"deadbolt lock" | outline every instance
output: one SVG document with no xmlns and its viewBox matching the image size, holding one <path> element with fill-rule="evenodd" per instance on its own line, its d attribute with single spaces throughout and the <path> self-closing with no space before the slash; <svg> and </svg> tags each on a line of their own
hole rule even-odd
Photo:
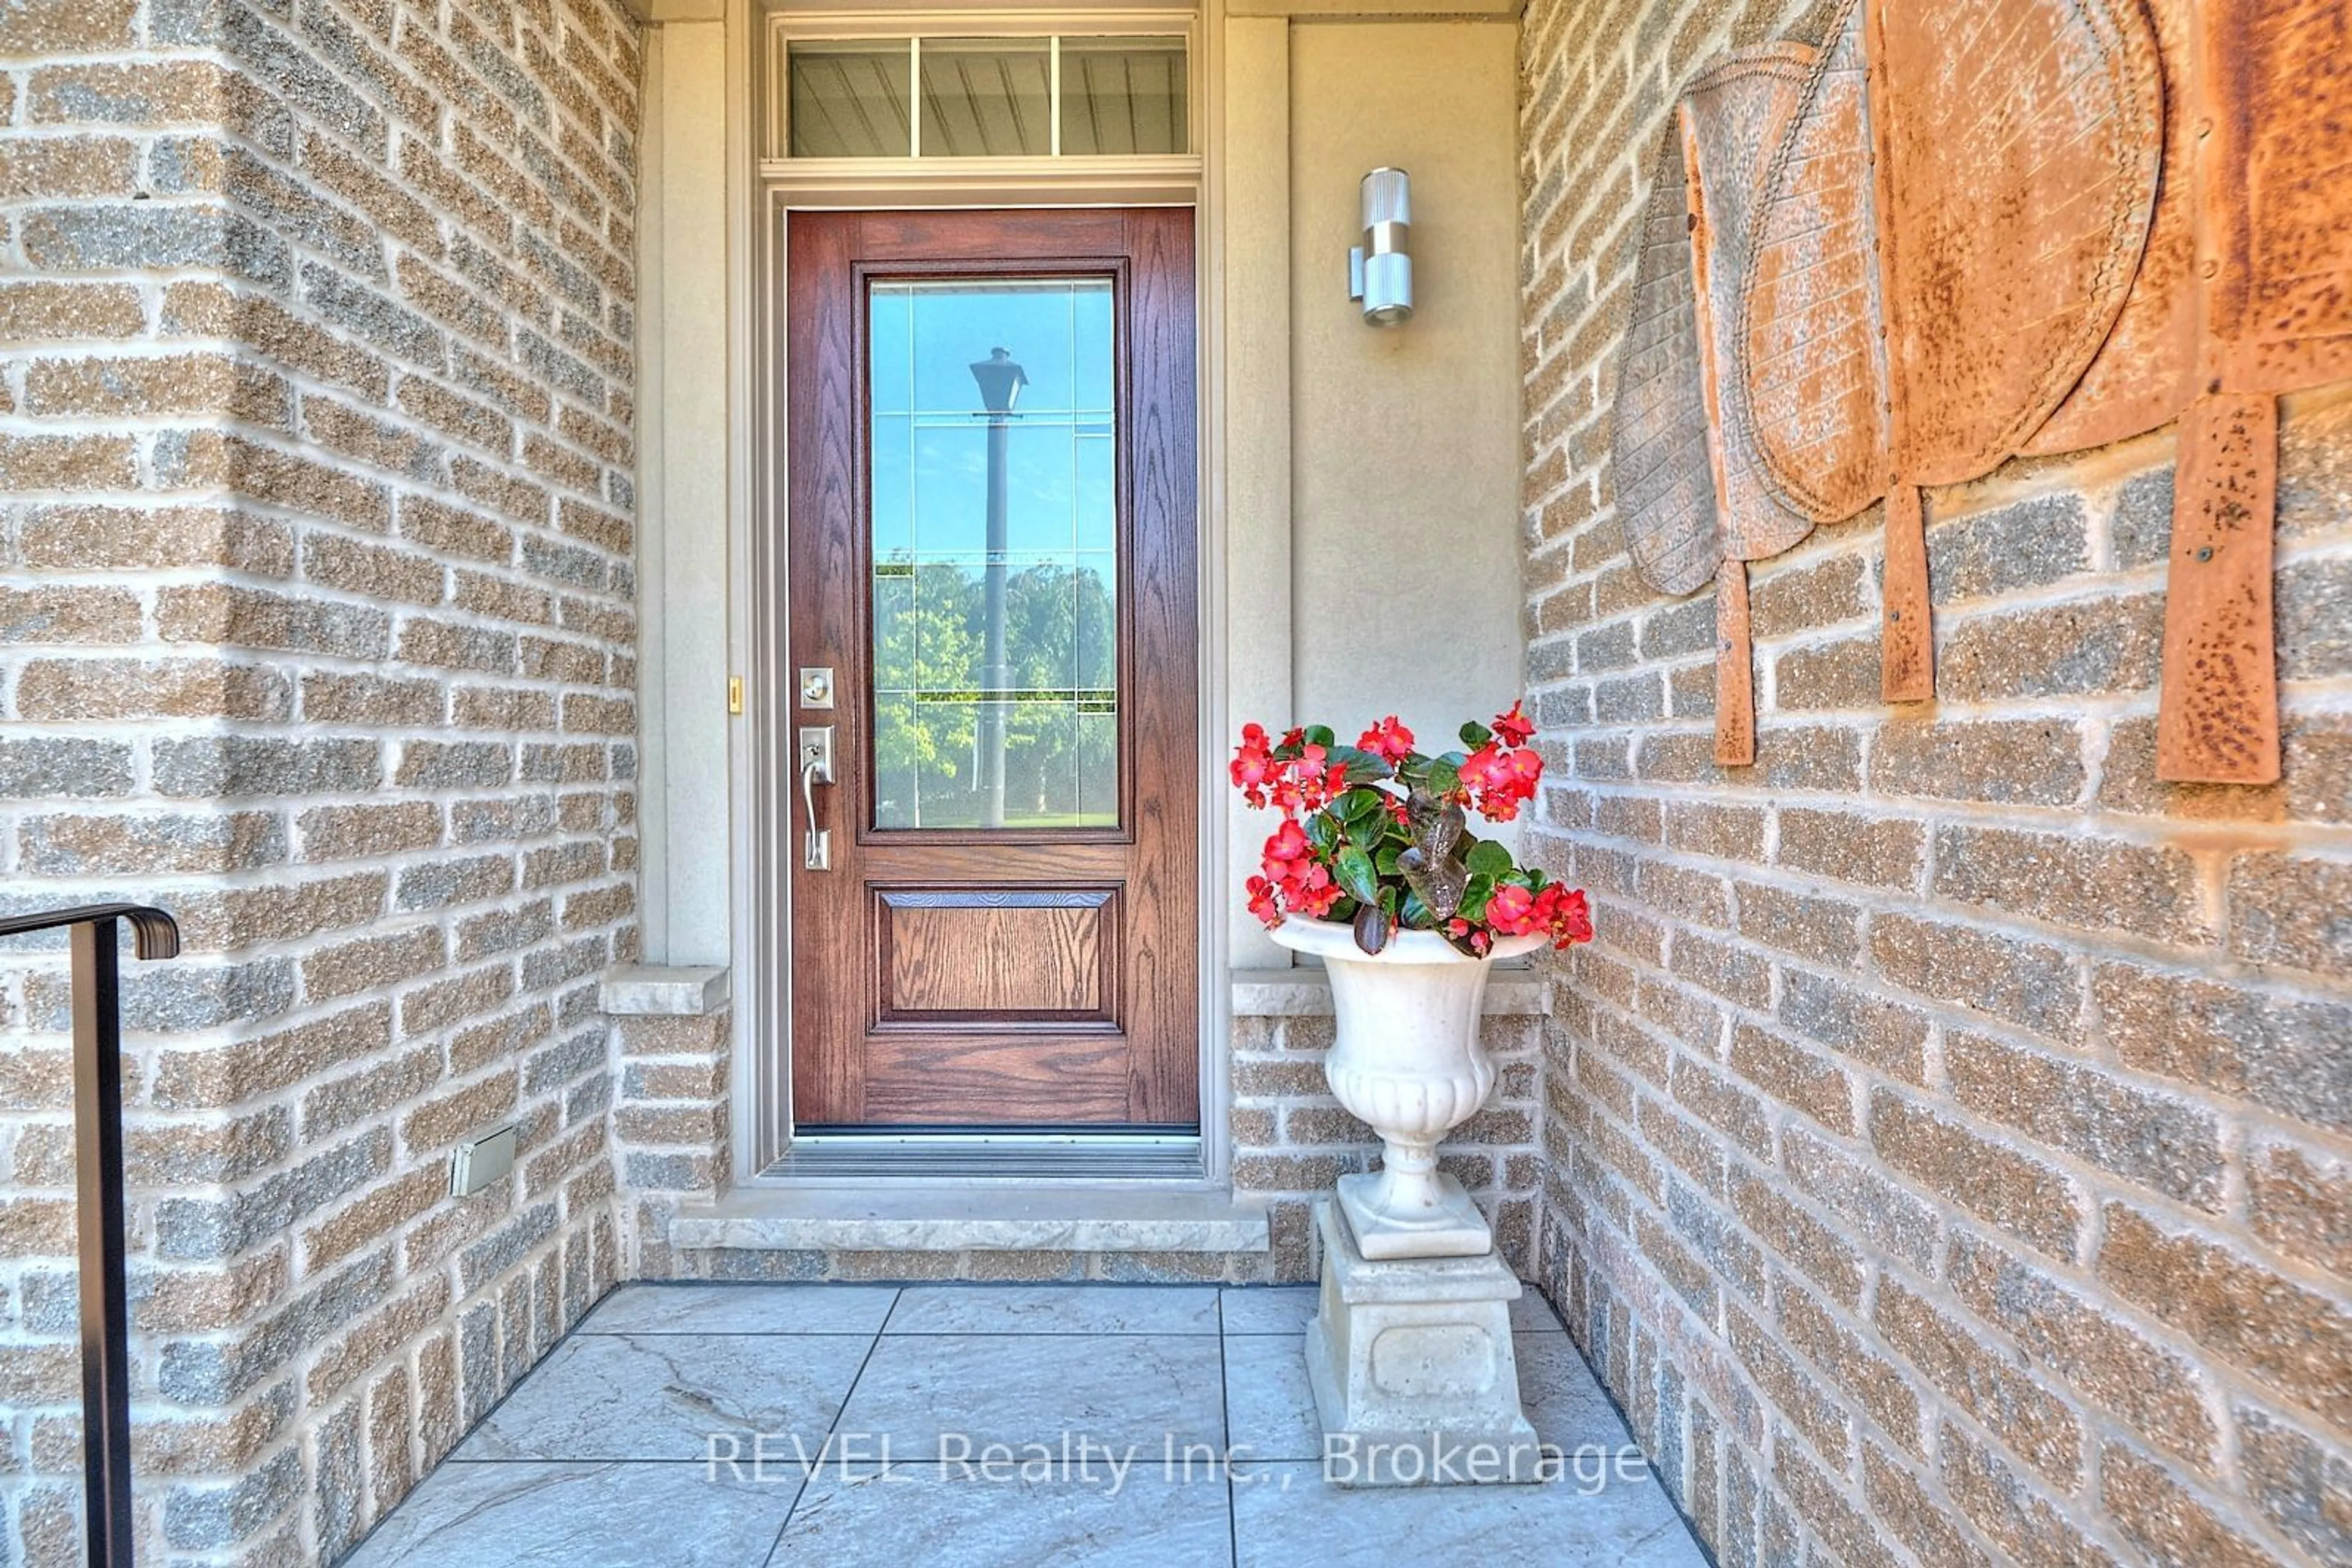
<svg viewBox="0 0 2352 1568">
<path fill-rule="evenodd" d="M 802 667 L 797 674 L 801 706 L 804 708 L 828 710 L 835 706 L 835 672 L 830 667 Z"/>
</svg>

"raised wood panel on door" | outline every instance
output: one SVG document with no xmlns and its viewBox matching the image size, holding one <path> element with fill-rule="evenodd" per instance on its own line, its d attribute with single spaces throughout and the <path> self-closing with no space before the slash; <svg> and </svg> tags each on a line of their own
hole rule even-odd
<svg viewBox="0 0 2352 1568">
<path fill-rule="evenodd" d="M 1116 1028 L 1116 983 L 1122 945 L 1116 889 L 1053 892 L 885 891 L 878 893 L 875 913 L 881 974 L 879 1022 L 1001 1021 L 1012 1026 L 1039 1021 Z"/>
<path fill-rule="evenodd" d="M 800 869 L 798 817 L 791 827 L 793 1120 L 800 1128 L 851 1125 L 1196 1128 L 1199 1115 L 1198 1015 L 1196 447 L 1193 237 L 1189 210 L 792 215 L 785 297 L 789 665 L 834 668 L 838 706 L 793 711 L 788 725 L 835 724 L 837 782 L 818 791 L 818 811 L 834 836 L 832 870 Z M 1103 828 L 877 831 L 867 768 L 872 724 L 865 384 L 866 287 L 871 280 L 1008 277 L 1110 278 L 1118 342 L 1119 826 Z"/>
</svg>

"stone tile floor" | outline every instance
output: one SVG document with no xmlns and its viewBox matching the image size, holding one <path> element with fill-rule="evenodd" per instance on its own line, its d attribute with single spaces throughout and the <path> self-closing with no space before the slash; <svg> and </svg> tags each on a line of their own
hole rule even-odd
<svg viewBox="0 0 2352 1568">
<path fill-rule="evenodd" d="M 1089 1285 L 635 1285 L 614 1292 L 345 1560 L 350 1568 L 492 1568 L 542 1563 L 583 1568 L 782 1568 L 796 1564 L 1038 1568 L 1047 1564 L 1134 1564 L 1140 1568 L 1321 1568 L 1422 1561 L 1572 1568 L 1681 1568 L 1706 1561 L 1558 1321 L 1531 1290 L 1514 1307 L 1522 1390 L 1539 1436 L 1561 1451 L 1559 1478 L 1538 1485 L 1352 1491 L 1327 1484 L 1300 1342 L 1313 1289 Z"/>
</svg>

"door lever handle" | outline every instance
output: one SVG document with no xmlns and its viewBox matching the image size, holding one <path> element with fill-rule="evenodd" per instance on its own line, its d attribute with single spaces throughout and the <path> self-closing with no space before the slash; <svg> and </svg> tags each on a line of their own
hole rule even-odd
<svg viewBox="0 0 2352 1568">
<path fill-rule="evenodd" d="M 803 862 L 803 869 L 814 871 L 830 870 L 830 831 L 818 826 L 814 792 L 815 784 L 834 783 L 833 758 L 834 726 L 803 726 L 798 732 L 798 752 L 801 792 L 806 820 Z"/>
</svg>

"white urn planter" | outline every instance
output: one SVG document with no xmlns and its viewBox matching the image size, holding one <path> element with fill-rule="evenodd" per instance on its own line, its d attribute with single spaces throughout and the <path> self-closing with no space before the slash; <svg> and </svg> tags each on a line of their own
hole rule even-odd
<svg viewBox="0 0 2352 1568">
<path fill-rule="evenodd" d="M 1435 932 L 1398 931 L 1378 955 L 1362 952 L 1348 925 L 1293 917 L 1272 930 L 1273 939 L 1292 951 L 1321 959 L 1330 978 L 1337 1037 L 1325 1067 L 1336 1100 L 1380 1135 L 1384 1148 L 1381 1171 L 1340 1177 L 1338 1198 L 1362 1257 L 1369 1260 L 1485 1256 L 1492 1247 L 1492 1231 L 1458 1180 L 1437 1170 L 1438 1149 L 1445 1135 L 1481 1109 L 1495 1087 L 1496 1070 L 1481 1044 L 1479 1026 L 1487 980 L 1495 961 L 1531 952 L 1545 944 L 1541 935 L 1500 938 L 1486 958 L 1466 956 Z"/>
</svg>

